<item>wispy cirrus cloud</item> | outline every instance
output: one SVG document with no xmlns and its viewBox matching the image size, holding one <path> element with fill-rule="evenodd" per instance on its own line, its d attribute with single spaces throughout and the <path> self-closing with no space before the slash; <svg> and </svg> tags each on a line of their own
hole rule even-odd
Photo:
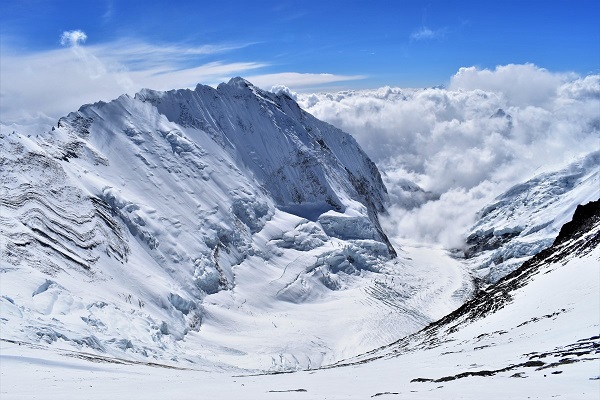
<svg viewBox="0 0 600 400">
<path fill-rule="evenodd" d="M 112 0 L 108 0 L 106 3 L 106 10 L 102 15 L 102 20 L 106 22 L 107 21 L 112 18 L 112 17 L 114 13 L 114 4 Z"/>
<path fill-rule="evenodd" d="M 60 42 L 63 47 L 50 50 L 23 54 L 4 39 L 2 45 L 2 59 L 0 65 L 2 112 L 2 124 L 25 124 L 32 120 L 47 121 L 55 119 L 73 110 L 84 104 L 101 100 L 108 101 L 124 93 L 133 94 L 145 87 L 161 90 L 177 88 L 194 87 L 197 83 L 216 84 L 235 75 L 246 75 L 251 71 L 266 67 L 266 63 L 254 61 L 230 62 L 220 59 L 230 52 L 252 44 L 251 43 L 231 44 L 208 44 L 200 46 L 188 46 L 181 44 L 155 44 L 132 39 L 124 39 L 90 46 L 84 45 L 88 35 L 80 30 L 64 31 L 60 36 Z"/>
<path fill-rule="evenodd" d="M 189 46 L 178 44 L 153 44 L 137 40 L 129 39 L 122 39 L 109 43 L 86 47 L 97 56 L 108 61 L 118 62 L 127 66 L 131 69 L 141 69 L 152 68 L 162 65 L 175 65 L 178 69 L 182 65 L 186 65 L 190 62 L 208 56 L 222 54 L 247 47 L 255 43 L 239 43 L 209 44 L 198 46 Z"/>
<path fill-rule="evenodd" d="M 117 57 L 107 59 L 83 47 L 76 47 L 26 55 L 10 54 L 4 53 L 0 71 L 2 78 L 0 93 L 3 108 L 1 117 L 3 123 L 26 121 L 30 116 L 42 113 L 53 118 L 57 118 L 69 112 L 77 109 L 83 104 L 101 100 L 108 101 L 124 93 L 133 94 L 145 87 L 161 90 L 177 88 L 194 87 L 197 83 L 216 84 L 234 75 L 246 75 L 250 71 L 267 66 L 258 62 L 236 62 L 214 61 L 202 63 L 183 68 L 171 60 L 163 63 L 153 62 L 143 67 L 139 63 L 135 69 L 131 69 Z"/>
<path fill-rule="evenodd" d="M 5 124 L 22 123 L 34 117 L 45 121 L 58 118 L 84 104 L 101 100 L 108 101 L 124 93 L 133 94 L 143 88 L 166 90 L 177 88 L 191 88 L 200 83 L 214 86 L 235 76 L 244 76 L 256 85 L 266 89 L 278 84 L 289 86 L 293 88 L 317 87 L 329 83 L 361 79 L 365 76 L 289 72 L 262 74 L 256 72 L 269 67 L 269 63 L 258 61 L 227 61 L 228 54 L 255 43 L 217 43 L 198 45 L 163 43 L 153 43 L 127 38 L 105 43 L 86 45 L 87 34 L 80 30 L 64 31 L 60 37 L 62 48 L 25 54 L 18 51 L 3 39 L 2 58 L 0 65 L 2 111 L 1 122 Z"/>
<path fill-rule="evenodd" d="M 297 90 L 328 84 L 347 81 L 361 80 L 368 77 L 364 75 L 343 75 L 323 73 L 308 73 L 286 72 L 278 73 L 255 75 L 249 76 L 245 78 L 255 85 L 265 89 L 280 85 L 293 88 Z"/>
<path fill-rule="evenodd" d="M 421 26 L 420 28 L 411 33 L 410 38 L 413 41 L 420 41 L 427 40 L 436 39 L 440 38 L 444 36 L 446 31 L 445 28 L 434 30 L 426 26 Z"/>
</svg>

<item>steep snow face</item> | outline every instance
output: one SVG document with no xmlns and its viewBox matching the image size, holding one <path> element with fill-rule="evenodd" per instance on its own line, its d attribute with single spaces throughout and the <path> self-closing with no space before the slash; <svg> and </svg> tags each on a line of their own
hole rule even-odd
<svg viewBox="0 0 600 400">
<path fill-rule="evenodd" d="M 327 235 L 344 239 L 367 239 L 387 243 L 390 255 L 395 254 L 378 224 L 377 213 L 383 211 L 387 193 L 376 168 L 350 136 L 302 112 L 290 98 L 261 91 L 242 78 L 235 78 L 216 89 L 199 85 L 195 91 L 183 90 L 164 92 L 143 91 L 134 98 L 123 96 L 113 102 L 85 106 L 59 121 L 59 129 L 82 139 L 107 157 L 114 175 L 99 188 L 95 180 L 92 191 L 101 189 L 99 195 L 125 223 L 132 234 L 144 242 L 159 263 L 179 263 L 192 261 L 195 265 L 194 274 L 203 290 L 209 294 L 233 284 L 229 267 L 252 253 L 249 236 L 261 230 L 276 208 L 320 223 Z M 128 190 L 119 180 L 130 180 L 134 187 Z M 139 198 L 158 190 L 158 195 L 148 199 Z M 141 210 L 140 203 L 150 206 L 151 210 Z M 74 146 L 70 140 L 66 139 L 65 147 Z M 51 140 L 63 133 L 52 132 Z M 196 215 L 190 215 L 189 210 L 195 210 Z M 218 253 L 223 248 L 228 255 Z"/>
<path fill-rule="evenodd" d="M 478 221 L 472 228 L 467 238 L 467 247 L 465 254 L 469 259 L 468 263 L 475 268 L 477 276 L 489 282 L 494 282 L 511 272 L 526 260 L 543 249 L 551 245 L 561 226 L 571 219 L 577 205 L 600 198 L 600 152 L 596 151 L 558 171 L 544 173 L 524 183 L 515 186 L 497 198 L 495 202 L 480 211 Z"/>
<path fill-rule="evenodd" d="M 70 124 L 61 119 L 59 128 L 33 141 L 16 134 L 2 136 L 2 247 L 1 251 L 3 336 L 36 342 L 63 343 L 108 353 L 127 351 L 146 357 L 162 355 L 167 348 L 171 351 L 188 332 L 199 330 L 202 318 L 201 302 L 204 296 L 234 286 L 232 267 L 250 251 L 251 227 L 240 222 L 239 214 L 254 212 L 256 225 L 263 223 L 269 215 L 269 199 L 259 193 L 227 159 L 210 158 L 212 169 L 200 165 L 200 148 L 184 156 L 182 163 L 163 132 L 171 126 L 161 125 L 143 138 L 137 138 L 133 127 L 127 132 L 106 130 L 97 135 L 90 120 L 76 115 Z M 201 175 L 213 172 L 212 168 L 232 172 L 204 180 Z M 132 149 L 132 140 L 145 143 L 144 151 Z M 137 127 L 144 129 L 153 120 L 139 118 Z M 116 102 L 105 107 L 117 106 Z"/>
<path fill-rule="evenodd" d="M 279 209 L 315 221 L 325 212 L 332 211 L 327 218 L 330 234 L 341 238 L 352 237 L 363 237 L 365 231 L 368 238 L 388 242 L 377 221 L 377 212 L 384 211 L 387 200 L 387 193 L 375 164 L 368 158 L 351 136 L 330 125 L 320 121 L 300 109 L 296 102 L 285 94 L 278 95 L 258 89 L 242 78 L 233 78 L 229 83 L 219 85 L 216 90 L 208 86 L 198 85 L 195 90 L 182 90 L 163 92 L 145 90 L 136 95 L 136 99 L 152 104 L 169 120 L 187 129 L 205 132 L 256 177 L 264 191 L 270 195 Z M 345 223 L 345 217 L 341 216 L 348 209 L 365 216 L 369 226 L 360 223 L 354 227 Z M 394 253 L 390 245 L 389 252 Z"/>
</svg>

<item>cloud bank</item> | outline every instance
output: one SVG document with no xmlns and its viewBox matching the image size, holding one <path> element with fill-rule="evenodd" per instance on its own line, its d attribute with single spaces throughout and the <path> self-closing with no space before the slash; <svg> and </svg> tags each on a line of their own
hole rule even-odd
<svg viewBox="0 0 600 400">
<path fill-rule="evenodd" d="M 495 69 L 461 68 L 451 79 L 448 89 L 403 89 L 386 87 L 375 90 L 299 95 L 299 104 L 316 116 L 352 133 L 383 172 L 394 203 L 387 229 L 397 236 L 440 243 L 448 247 L 461 247 L 465 230 L 473 223 L 476 211 L 512 185 L 523 181 L 542 171 L 557 168 L 577 157 L 600 148 L 600 75 L 581 77 L 572 74 L 554 73 L 530 64 L 500 66 Z M 415 182 L 429 194 L 410 187 L 409 181 Z"/>
</svg>

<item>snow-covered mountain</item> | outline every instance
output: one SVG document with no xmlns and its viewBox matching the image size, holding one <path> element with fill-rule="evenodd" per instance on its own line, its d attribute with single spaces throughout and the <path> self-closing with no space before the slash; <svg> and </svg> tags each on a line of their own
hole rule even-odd
<svg viewBox="0 0 600 400">
<path fill-rule="evenodd" d="M 525 261 L 551 245 L 563 225 L 570 220 L 577 206 L 600 198 L 600 151 L 593 152 L 557 171 L 543 173 L 523 183 L 517 185 L 501 195 L 491 204 L 482 209 L 478 214 L 478 220 L 467 235 L 465 255 L 475 270 L 478 277 L 488 282 L 494 282 L 513 271 Z"/>
<path fill-rule="evenodd" d="M 132 97 L 124 95 L 111 102 L 87 105 L 59 120 L 51 131 L 27 137 L 16 132 L 3 135 L 1 145 L 2 217 L 1 297 L 3 338 L 68 347 L 127 358 L 169 360 L 212 366 L 222 364 L 274 370 L 314 367 L 378 347 L 418 329 L 462 304 L 473 288 L 461 263 L 448 260 L 444 252 L 408 248 L 399 258 L 379 224 L 378 213 L 385 211 L 387 193 L 378 171 L 352 137 L 302 111 L 289 96 L 262 91 L 239 77 L 215 89 L 199 85 L 195 90 L 143 91 Z M 415 270 L 415 260 L 427 260 L 427 264 Z"/>
</svg>

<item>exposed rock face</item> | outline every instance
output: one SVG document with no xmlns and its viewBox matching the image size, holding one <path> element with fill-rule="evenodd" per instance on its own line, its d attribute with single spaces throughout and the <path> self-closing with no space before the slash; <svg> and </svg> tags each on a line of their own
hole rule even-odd
<svg viewBox="0 0 600 400">
<path fill-rule="evenodd" d="M 594 226 L 598 224 L 600 220 L 600 199 L 582 205 L 578 205 L 571 221 L 567 222 L 561 229 L 553 244 L 554 248 L 555 247 L 569 240 L 578 240 L 583 234 L 591 230 Z M 591 248 L 597 245 L 599 237 L 597 233 L 591 240 L 585 240 L 583 248 Z"/>
</svg>

